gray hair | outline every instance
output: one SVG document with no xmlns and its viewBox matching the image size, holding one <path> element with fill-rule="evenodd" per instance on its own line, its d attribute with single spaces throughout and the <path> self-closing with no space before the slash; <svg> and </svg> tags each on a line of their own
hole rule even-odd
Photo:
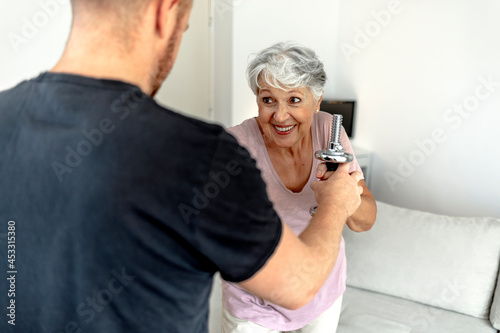
<svg viewBox="0 0 500 333">
<path fill-rule="evenodd" d="M 259 94 L 257 90 L 262 88 L 259 84 L 259 79 L 261 78 L 272 87 L 282 89 L 289 88 L 308 87 L 317 102 L 323 93 L 326 80 L 326 75 L 323 64 L 318 58 L 314 51 L 306 47 L 290 42 L 282 42 L 273 45 L 257 53 L 254 58 L 249 64 L 247 68 L 247 78 L 249 86 L 255 95 Z"/>
</svg>

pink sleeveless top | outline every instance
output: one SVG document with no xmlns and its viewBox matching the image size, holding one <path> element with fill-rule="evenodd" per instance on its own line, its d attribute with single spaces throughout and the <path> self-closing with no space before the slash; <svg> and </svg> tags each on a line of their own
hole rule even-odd
<svg viewBox="0 0 500 333">
<path fill-rule="evenodd" d="M 223 305 L 231 314 L 239 318 L 251 321 L 267 328 L 284 331 L 296 330 L 310 323 L 333 304 L 337 298 L 345 292 L 346 264 L 344 239 L 342 238 L 338 257 L 335 265 L 326 282 L 312 301 L 298 310 L 289 310 L 268 302 L 245 291 L 236 284 L 222 280 L 223 300 Z M 261 170 L 263 179 L 267 185 L 267 193 L 281 219 L 299 236 L 307 226 L 310 219 L 309 208 L 316 204 L 314 193 L 310 187 L 311 182 L 315 180 L 315 174 L 319 161 L 311 156 L 313 164 L 308 182 L 304 187 L 301 192 L 295 193 L 287 189 L 274 169 L 266 148 L 260 131 L 256 119 L 251 118 L 239 125 L 228 129 L 229 133 L 236 137 L 240 144 L 248 150 L 257 163 L 257 167 Z M 332 115 L 324 112 L 319 112 L 314 115 L 311 127 L 313 143 L 313 151 L 325 149 L 330 138 L 332 119 Z M 352 147 L 344 129 L 342 127 L 341 141 L 347 152 L 354 154 Z M 350 172 L 361 170 L 355 158 L 350 164 Z"/>
</svg>

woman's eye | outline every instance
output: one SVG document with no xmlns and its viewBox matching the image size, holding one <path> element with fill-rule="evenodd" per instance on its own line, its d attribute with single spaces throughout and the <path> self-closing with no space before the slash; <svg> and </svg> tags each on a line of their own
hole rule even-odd
<svg viewBox="0 0 500 333">
<path fill-rule="evenodd" d="M 290 100 L 290 102 L 296 104 L 294 103 L 298 103 L 302 100 L 301 99 L 296 97 L 292 97 Z"/>
<path fill-rule="evenodd" d="M 269 97 L 263 97 L 262 100 L 264 103 L 268 104 L 272 103 L 272 99 Z"/>
</svg>

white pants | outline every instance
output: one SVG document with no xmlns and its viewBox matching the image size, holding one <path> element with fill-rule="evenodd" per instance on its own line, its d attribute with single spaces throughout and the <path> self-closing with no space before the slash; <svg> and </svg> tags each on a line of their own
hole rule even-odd
<svg viewBox="0 0 500 333">
<path fill-rule="evenodd" d="M 338 325 L 342 302 L 342 296 L 340 296 L 331 307 L 321 314 L 319 317 L 309 324 L 300 329 L 288 332 L 299 333 L 335 333 Z M 224 309 L 223 312 L 221 326 L 222 324 L 222 333 L 280 333 L 280 331 L 266 328 L 253 322 L 237 318 Z"/>
</svg>

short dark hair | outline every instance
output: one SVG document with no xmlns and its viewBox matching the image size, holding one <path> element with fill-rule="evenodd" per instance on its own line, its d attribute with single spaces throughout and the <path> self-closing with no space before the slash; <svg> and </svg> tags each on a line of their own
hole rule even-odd
<svg viewBox="0 0 500 333">
<path fill-rule="evenodd" d="M 71 0 L 72 5 L 73 9 L 73 15 L 76 16 L 83 9 L 87 10 L 91 10 L 113 12 L 120 14 L 120 17 L 127 18 L 134 16 L 129 14 L 135 14 L 139 15 L 147 6 L 152 0 Z"/>
<path fill-rule="evenodd" d="M 130 41 L 136 31 L 135 29 L 138 25 L 147 8 L 153 0 L 71 0 L 73 17 L 74 22 L 78 21 L 79 15 L 85 13 L 99 17 L 103 17 L 114 25 L 113 34 L 117 36 L 123 41 L 125 47 L 130 47 Z M 178 12 L 177 19 L 181 20 L 184 15 L 191 5 L 193 0 L 179 0 L 178 6 Z"/>
<path fill-rule="evenodd" d="M 145 9 L 153 0 L 71 0 L 73 7 L 78 11 L 81 5 L 100 10 L 121 11 L 125 16 L 127 12 L 135 14 L 140 15 Z M 179 14 L 183 14 L 189 7 L 193 0 L 179 0 Z"/>
</svg>

